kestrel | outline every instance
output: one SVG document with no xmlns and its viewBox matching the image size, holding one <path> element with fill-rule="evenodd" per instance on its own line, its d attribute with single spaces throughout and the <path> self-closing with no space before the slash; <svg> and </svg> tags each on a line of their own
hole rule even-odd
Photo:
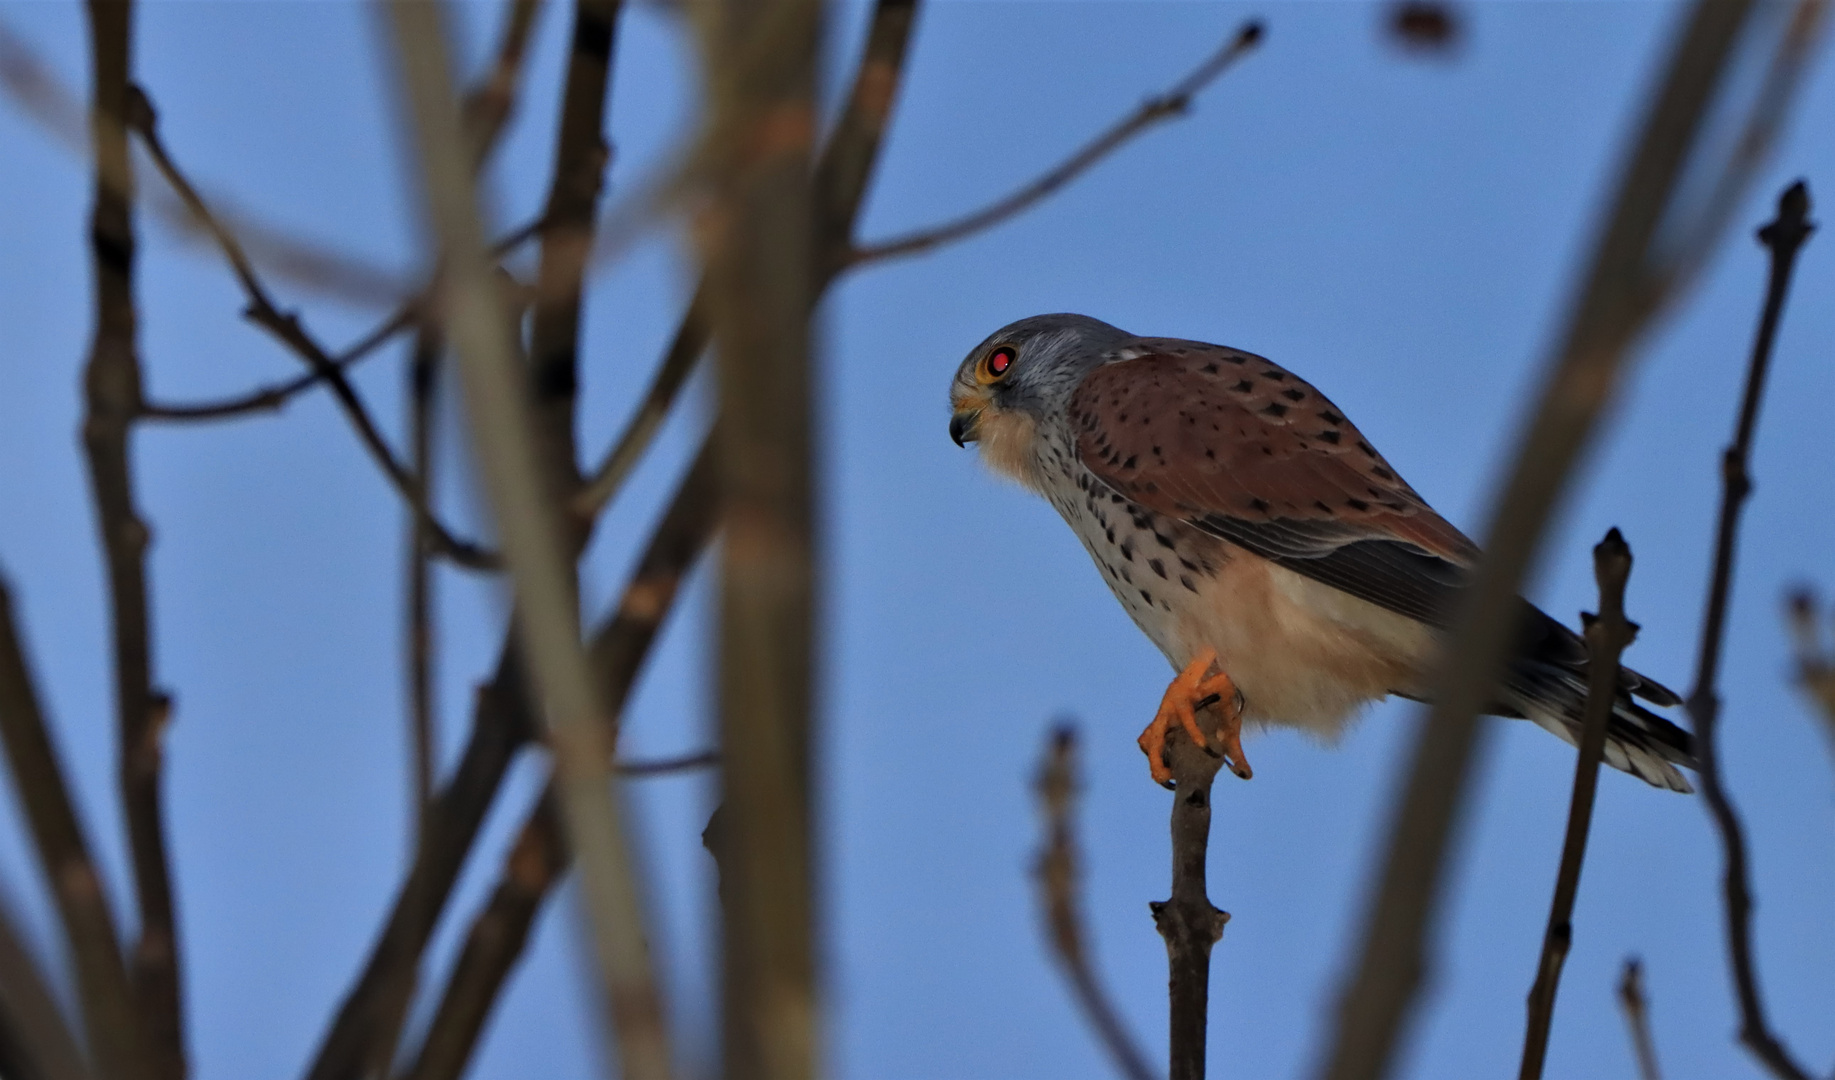
<svg viewBox="0 0 1835 1080">
<path fill-rule="evenodd" d="M 950 434 L 959 445 L 977 442 L 984 462 L 1048 499 L 1073 529 L 1125 610 L 1178 671 L 1140 742 L 1155 781 L 1171 781 L 1162 753 L 1169 726 L 1179 724 L 1203 747 L 1193 711 L 1215 701 L 1225 708 L 1219 749 L 1237 776 L 1251 776 L 1240 742 L 1243 723 L 1290 726 L 1333 738 L 1363 705 L 1391 694 L 1424 701 L 1457 593 L 1479 553 L 1474 543 L 1429 507 L 1323 393 L 1258 354 L 1196 341 L 1139 337 L 1087 316 L 1054 313 L 1021 320 L 990 336 L 964 359 L 952 381 Z M 1587 681 L 1587 654 L 1580 636 L 1524 601 L 1519 642 L 1491 712 L 1530 720 L 1577 745 Z M 1670 706 L 1681 701 L 1671 689 L 1623 668 L 1605 752 L 1605 762 L 1662 788 L 1692 790 L 1677 765 L 1693 767 L 1690 735 L 1632 700 Z"/>
</svg>

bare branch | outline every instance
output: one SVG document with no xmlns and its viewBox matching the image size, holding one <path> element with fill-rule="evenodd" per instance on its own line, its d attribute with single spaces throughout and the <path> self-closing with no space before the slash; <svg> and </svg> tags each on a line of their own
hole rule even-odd
<svg viewBox="0 0 1835 1080">
<path fill-rule="evenodd" d="M 1080 892 L 1081 876 L 1074 818 L 1080 790 L 1076 728 L 1067 723 L 1054 728 L 1033 786 L 1045 824 L 1045 841 L 1035 861 L 1033 871 L 1048 939 L 1084 1016 L 1120 1073 L 1131 1080 L 1150 1080 L 1155 1076 L 1145 1057 L 1124 1024 L 1092 966 L 1086 945 Z"/>
<path fill-rule="evenodd" d="M 10 589 L 0 579 L 0 733 L 16 792 L 41 866 L 61 919 L 71 956 L 91 1054 L 102 1076 L 149 1080 L 154 1076 L 134 995 L 121 959 L 121 944 L 58 759 L 27 666 L 14 617 Z"/>
<path fill-rule="evenodd" d="M 1726 788 L 1719 755 L 1718 728 L 1721 703 L 1717 683 L 1734 568 L 1739 520 L 1752 487 L 1748 465 L 1777 326 L 1788 293 L 1798 251 L 1815 227 L 1809 222 L 1810 200 L 1806 186 L 1800 180 L 1780 195 L 1776 218 L 1757 232 L 1770 254 L 1770 273 L 1764 305 L 1755 338 L 1734 440 L 1724 452 L 1721 469 L 1723 485 L 1710 585 L 1702 627 L 1695 683 L 1686 704 L 1694 724 L 1702 790 L 1721 838 L 1724 854 L 1724 902 L 1730 965 L 1741 1016 L 1740 1040 L 1773 1075 L 1788 1080 L 1811 1080 L 1809 1075 L 1769 1026 L 1756 969 L 1752 935 L 1752 906 L 1749 861 L 1743 827 Z"/>
<path fill-rule="evenodd" d="M 1077 178 L 1136 136 L 1162 122 L 1186 114 L 1196 95 L 1260 42 L 1264 30 L 1260 21 L 1249 21 L 1218 51 L 1163 95 L 1150 99 L 1043 175 L 985 207 L 948 222 L 852 249 L 843 260 L 846 266 L 911 255 L 969 236 L 1011 219 Z"/>
<path fill-rule="evenodd" d="M 84 447 L 109 585 L 118 748 L 118 780 L 134 878 L 139 928 L 130 967 L 136 1002 L 142 1014 L 150 1074 L 163 1080 L 178 1080 L 185 1072 L 182 984 L 162 801 L 163 735 L 170 716 L 170 700 L 153 686 L 149 602 L 145 562 L 150 533 L 136 505 L 131 438 L 142 395 L 135 285 L 134 180 L 124 119 L 133 108 L 130 78 L 133 7 L 127 0 L 90 0 L 88 6 L 94 91 L 93 127 L 95 176 L 90 232 L 95 303 L 94 331 L 85 376 Z"/>
<path fill-rule="evenodd" d="M 1639 1068 L 1640 1080 L 1662 1080 L 1654 1040 L 1650 1030 L 1647 1002 L 1643 987 L 1642 966 L 1638 958 L 1634 956 L 1626 959 L 1618 989 L 1618 998 L 1633 1045 Z"/>
<path fill-rule="evenodd" d="M 1214 779 L 1225 762 L 1222 754 L 1207 747 L 1195 746 L 1177 725 L 1168 733 L 1165 754 L 1172 771 L 1175 791 L 1171 812 L 1172 894 L 1167 901 L 1150 904 L 1156 928 L 1166 943 L 1169 967 L 1170 1080 L 1204 1080 L 1206 1073 L 1210 955 L 1231 916 L 1210 903 L 1205 880 L 1212 812 L 1210 794 Z M 1224 707 L 1213 696 L 1200 704 L 1196 717 L 1209 742 L 1215 746 L 1222 727 Z"/>
<path fill-rule="evenodd" d="M 1427 969 L 1427 938 L 1440 894 L 1445 854 L 1461 812 L 1482 729 L 1475 719 L 1489 704 L 1516 627 L 1517 593 L 1536 556 L 1548 520 L 1617 385 L 1630 354 L 1655 315 L 1678 294 L 1702 258 L 1665 243 L 1678 229 L 1697 249 L 1712 244 L 1718 233 L 1674 222 L 1689 213 L 1710 217 L 1719 208 L 1680 200 L 1683 172 L 1703 162 L 1697 147 L 1703 119 L 1722 93 L 1735 42 L 1754 10 L 1750 0 L 1697 0 L 1688 12 L 1619 183 L 1534 409 L 1488 520 L 1485 554 L 1461 600 L 1431 711 L 1418 737 L 1403 792 L 1390 826 L 1383 870 L 1372 900 L 1357 960 L 1341 997 L 1335 1034 L 1319 1075 L 1330 1080 L 1373 1080 L 1386 1074 L 1405 1021 Z M 1764 99 L 1753 109 L 1779 111 L 1791 100 L 1788 93 Z M 1719 195 L 1733 198 L 1744 188 L 1734 184 Z"/>
<path fill-rule="evenodd" d="M 445 329 L 457 355 L 471 431 L 515 586 L 517 632 L 544 706 L 559 808 L 580 863 L 583 903 L 590 916 L 623 1075 L 633 1080 L 668 1077 L 672 1069 L 662 1000 L 648 952 L 645 910 L 621 811 L 606 730 L 606 711 L 580 645 L 569 552 L 555 504 L 545 496 L 541 460 L 518 358 L 518 343 L 487 255 L 447 58 L 441 9 L 413 0 L 394 0 L 388 7 L 415 124 L 428 215 L 447 259 Z"/>
<path fill-rule="evenodd" d="M 1637 626 L 1625 619 L 1624 597 L 1633 555 L 1616 527 L 1594 549 L 1595 575 L 1599 592 L 1599 614 L 1582 613 L 1588 656 L 1588 686 L 1565 839 L 1535 981 L 1528 997 L 1528 1022 L 1518 1080 L 1539 1080 L 1542 1074 L 1561 972 L 1573 938 L 1571 920 L 1586 850 L 1600 766 L 1619 689 L 1620 656 L 1636 637 Z"/>
<path fill-rule="evenodd" d="M 463 1071 L 508 975 L 520 957 L 530 923 L 569 863 L 569 852 L 555 838 L 551 789 L 525 823 L 488 906 L 473 922 L 416 1060 L 406 1074 L 416 1080 L 453 1080 Z M 662 624 L 677 598 L 683 580 L 711 540 L 718 520 L 717 473 L 710 435 L 658 525 L 611 619 L 596 633 L 592 646 L 592 665 L 615 725 Z M 648 775 L 712 762 L 718 755 L 710 752 L 675 761 L 619 765 L 621 774 Z"/>
</svg>

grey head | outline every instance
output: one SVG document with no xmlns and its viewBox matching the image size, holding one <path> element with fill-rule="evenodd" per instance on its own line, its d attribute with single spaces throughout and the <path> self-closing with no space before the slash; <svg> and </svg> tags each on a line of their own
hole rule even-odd
<svg viewBox="0 0 1835 1080">
<path fill-rule="evenodd" d="M 1027 435 L 1063 416 L 1074 389 L 1090 371 L 1114 358 L 1114 350 L 1134 336 L 1105 322 L 1080 314 L 1060 313 L 1032 316 L 1007 325 L 984 340 L 960 364 L 951 383 L 951 436 L 959 445 L 995 437 L 1004 430 Z"/>
</svg>

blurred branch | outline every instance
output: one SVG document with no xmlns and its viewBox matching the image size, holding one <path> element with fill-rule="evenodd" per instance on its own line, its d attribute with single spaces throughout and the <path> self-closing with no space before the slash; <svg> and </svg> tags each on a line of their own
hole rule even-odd
<svg viewBox="0 0 1835 1080">
<path fill-rule="evenodd" d="M 1446 854 L 1459 817 L 1482 730 L 1476 716 L 1489 705 L 1516 628 L 1517 594 L 1539 550 L 1546 524 L 1615 389 L 1630 354 L 1655 316 L 1678 294 L 1719 234 L 1710 230 L 1679 227 L 1698 251 L 1660 250 L 1667 225 L 1685 209 L 1710 220 L 1720 208 L 1686 203 L 1680 196 L 1685 172 L 1698 164 L 1703 120 L 1720 97 L 1741 31 L 1752 21 L 1752 0 L 1697 0 L 1688 11 L 1622 171 L 1602 230 L 1505 482 L 1499 487 L 1485 533 L 1487 550 L 1461 600 L 1429 715 L 1419 734 L 1390 829 L 1381 874 L 1370 904 L 1361 947 L 1342 994 L 1333 1038 L 1318 1075 L 1329 1080 L 1374 1080 L 1387 1074 L 1400 1033 L 1428 968 L 1428 932 L 1437 909 Z M 1754 109 L 1783 110 L 1789 94 L 1763 99 Z M 1744 181 L 1717 188 L 1717 199 L 1738 198 Z M 1736 175 L 1749 179 L 1752 161 Z"/>
<path fill-rule="evenodd" d="M 488 75 L 466 94 L 462 108 L 465 124 L 473 150 L 473 168 L 481 168 L 496 147 L 515 110 L 519 85 L 533 28 L 542 9 L 542 0 L 508 0 L 504 24 Z"/>
<path fill-rule="evenodd" d="M 46 724 L 18 636 L 10 589 L 0 579 L 0 740 L 4 745 L 16 796 L 66 934 L 91 1055 L 100 1074 L 113 1080 L 150 1080 L 154 1075 L 132 989 L 123 966 L 120 941 Z"/>
<path fill-rule="evenodd" d="M 1815 227 L 1809 222 L 1810 200 L 1806 186 L 1799 180 L 1779 197 L 1776 218 L 1758 231 L 1759 240 L 1770 250 L 1770 272 L 1764 305 L 1753 346 L 1734 440 L 1724 452 L 1721 471 L 1723 484 L 1710 586 L 1702 626 L 1696 680 L 1685 706 L 1694 722 L 1702 790 L 1723 845 L 1725 866 L 1723 880 L 1727 941 L 1741 1020 L 1741 1041 L 1773 1075 L 1790 1080 L 1810 1080 L 1809 1075 L 1769 1027 L 1758 979 L 1752 939 L 1752 905 L 1749 861 L 1743 826 L 1727 792 L 1719 756 L 1718 729 L 1721 701 L 1717 684 L 1734 569 L 1739 521 L 1752 488 L 1749 460 L 1776 331 L 1788 293 L 1798 251 Z"/>
<path fill-rule="evenodd" d="M 1045 842 L 1034 863 L 1034 876 L 1049 941 L 1083 1014 L 1119 1071 L 1131 1080 L 1151 1080 L 1154 1074 L 1145 1057 L 1126 1028 L 1090 963 L 1081 908 L 1079 853 L 1073 820 L 1080 789 L 1076 729 L 1066 722 L 1053 731 L 1033 787 L 1045 822 Z"/>
<path fill-rule="evenodd" d="M 1043 175 L 993 203 L 951 221 L 852 249 L 842 258 L 845 266 L 911 255 L 973 235 L 1016 216 L 1083 174 L 1136 136 L 1162 122 L 1187 114 L 1195 96 L 1258 43 L 1265 32 L 1260 21 L 1249 21 L 1221 49 L 1164 94 L 1150 99 Z"/>
<path fill-rule="evenodd" d="M 1662 1080 L 1654 1042 L 1649 1025 L 1648 1008 L 1643 986 L 1641 962 L 1635 956 L 1626 958 L 1618 988 L 1618 998 L 1633 1045 L 1639 1068 L 1640 1080 Z"/>
<path fill-rule="evenodd" d="M 156 112 L 149 98 L 137 88 L 131 90 L 129 125 L 140 138 L 162 174 L 218 244 L 250 302 L 244 315 L 297 355 L 317 378 L 327 383 L 367 451 L 402 498 L 424 522 L 437 550 L 457 565 L 486 571 L 498 567 L 498 556 L 474 543 L 457 538 L 436 518 L 416 478 L 396 458 L 340 364 L 312 336 L 295 313 L 280 311 L 261 281 L 239 240 L 211 211 L 170 156 L 158 134 Z"/>
<path fill-rule="evenodd" d="M 1789 623 L 1796 646 L 1797 679 L 1800 686 L 1816 705 L 1831 738 L 1835 741 L 1835 651 L 1826 646 L 1818 623 L 1819 613 L 1816 598 L 1806 587 L 1792 592 L 1787 607 Z"/>
<path fill-rule="evenodd" d="M 819 261 L 813 305 L 841 269 L 902 80 L 918 0 L 877 0 L 847 103 L 814 170 L 816 244 L 825 254 Z M 657 433 L 705 348 L 708 339 L 706 281 L 698 284 L 664 359 L 638 407 L 618 439 L 573 500 L 573 511 L 583 519 L 592 519 L 616 494 Z"/>
<path fill-rule="evenodd" d="M 572 584 L 572 544 L 563 536 L 558 508 L 548 496 L 515 333 L 488 257 L 452 86 L 441 8 L 412 0 L 394 0 L 388 5 L 404 83 L 412 105 L 428 216 L 446 257 L 444 323 L 458 362 L 473 442 L 515 587 L 517 633 L 543 708 L 559 809 L 581 868 L 581 894 L 590 919 L 622 1073 L 631 1080 L 667 1077 L 672 1068 L 661 994 L 648 951 L 647 922 L 607 739 L 605 707 L 580 644 Z"/>
<path fill-rule="evenodd" d="M 507 977 L 522 953 L 529 927 L 550 890 L 567 868 L 570 854 L 557 837 L 551 788 L 524 824 L 489 904 L 474 920 L 416 1060 L 405 1075 L 420 1080 L 455 1078 L 462 1072 Z M 684 579 L 712 538 L 718 518 L 717 473 L 710 435 L 659 522 L 610 620 L 596 633 L 591 648 L 592 664 L 614 725 L 608 740 L 616 743 L 615 726 L 665 617 L 673 607 Z M 619 765 L 620 773 L 640 776 L 712 762 L 718 755 L 711 752 L 673 761 Z"/>
<path fill-rule="evenodd" d="M 576 0 L 567 72 L 560 111 L 552 178 L 543 215 L 545 226 L 530 325 L 529 363 L 534 423 L 546 476 L 554 486 L 552 498 L 565 506 L 579 484 L 575 414 L 579 381 L 578 360 L 587 260 L 593 243 L 594 217 L 611 152 L 605 133 L 606 101 L 621 0 Z"/>
<path fill-rule="evenodd" d="M 1599 592 L 1599 614 L 1582 613 L 1588 657 L 1588 686 L 1564 845 L 1535 980 L 1528 998 L 1528 1020 L 1518 1080 L 1538 1080 L 1542 1075 L 1560 977 L 1572 940 L 1572 915 L 1585 856 L 1598 779 L 1610 721 L 1619 692 L 1620 657 L 1636 636 L 1638 627 L 1625 618 L 1624 597 L 1633 555 L 1616 527 L 1594 548 L 1594 569 Z"/>
<path fill-rule="evenodd" d="M 27 947 L 10 912 L 0 906 L 0 1074 L 11 1080 L 90 1080 L 92 1074 L 79 1043 L 66 1020 L 39 965 Z"/>
<path fill-rule="evenodd" d="M 1172 890 L 1169 900 L 1150 904 L 1156 928 L 1166 944 L 1169 967 L 1170 1080 L 1204 1080 L 1206 1074 L 1210 956 L 1213 945 L 1220 940 L 1230 916 L 1210 903 L 1206 882 L 1207 853 L 1212 814 L 1210 788 L 1225 759 L 1216 751 L 1194 745 L 1177 725 L 1168 734 L 1165 753 L 1173 774 L 1175 793 L 1171 810 Z M 1215 743 L 1223 721 L 1222 707 L 1213 700 L 1210 707 L 1199 707 L 1196 716 L 1208 742 Z"/>
<path fill-rule="evenodd" d="M 117 777 L 133 874 L 139 930 L 128 967 L 146 1038 L 147 1068 L 159 1080 L 177 1080 L 186 1073 L 180 952 L 174 910 L 162 801 L 163 737 L 170 715 L 170 698 L 153 687 L 149 601 L 145 562 L 150 536 L 135 501 L 131 432 L 143 399 L 135 287 L 134 179 L 124 119 L 133 108 L 130 75 L 134 8 L 128 0 L 92 0 L 87 4 L 94 89 L 93 128 L 95 177 L 89 235 L 94 286 L 94 330 L 84 378 L 86 410 L 83 440 L 109 588 L 118 748 Z"/>
</svg>

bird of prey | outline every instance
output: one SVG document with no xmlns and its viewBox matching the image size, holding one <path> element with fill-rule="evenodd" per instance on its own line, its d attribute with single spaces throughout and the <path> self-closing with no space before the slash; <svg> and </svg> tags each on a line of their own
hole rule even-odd
<svg viewBox="0 0 1835 1080">
<path fill-rule="evenodd" d="M 1139 337 L 1088 316 L 1051 313 L 1017 321 L 984 340 L 960 365 L 951 384 L 951 437 L 960 445 L 977 442 L 983 462 L 1048 499 L 1076 533 L 1115 596 L 1178 672 L 1140 742 L 1155 781 L 1170 784 L 1163 746 L 1171 725 L 1179 724 L 1198 746 L 1208 746 L 1193 711 L 1217 701 L 1226 717 L 1215 748 L 1239 777 L 1252 775 L 1240 743 L 1242 724 L 1294 726 L 1330 739 L 1365 703 L 1391 695 L 1425 700 L 1458 593 L 1479 553 L 1475 545 L 1420 497 L 1330 400 L 1303 380 L 1259 355 L 1191 340 Z M 1577 746 L 1587 685 L 1587 653 L 1580 636 L 1524 601 L 1517 644 L 1491 712 L 1530 720 Z M 1628 668 L 1622 670 L 1605 751 L 1605 762 L 1662 788 L 1692 790 L 1677 765 L 1693 767 L 1691 736 L 1633 700 L 1669 707 L 1680 700 L 1674 692 Z"/>
</svg>

